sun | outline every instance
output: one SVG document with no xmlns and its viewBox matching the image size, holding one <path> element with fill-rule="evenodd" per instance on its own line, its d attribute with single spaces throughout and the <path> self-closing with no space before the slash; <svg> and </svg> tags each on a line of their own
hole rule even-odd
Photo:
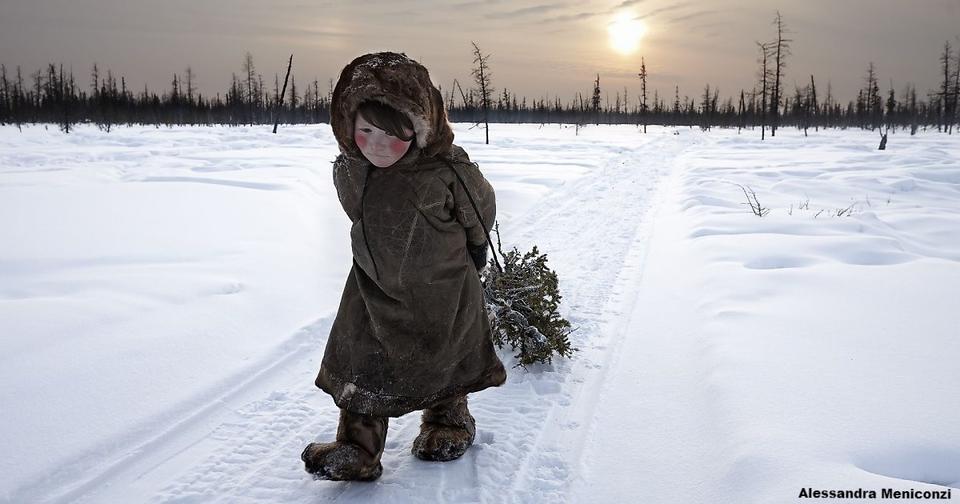
<svg viewBox="0 0 960 504">
<path fill-rule="evenodd" d="M 616 20 L 609 24 L 607 29 L 608 31 L 610 45 L 613 50 L 623 55 L 628 55 L 634 53 L 638 48 L 641 39 L 646 31 L 646 27 L 643 22 L 634 18 L 630 15 L 625 13 L 621 13 Z"/>
</svg>

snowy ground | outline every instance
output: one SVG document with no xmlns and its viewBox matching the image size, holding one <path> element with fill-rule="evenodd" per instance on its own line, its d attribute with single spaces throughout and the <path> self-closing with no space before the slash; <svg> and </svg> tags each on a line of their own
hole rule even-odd
<svg viewBox="0 0 960 504">
<path fill-rule="evenodd" d="M 336 200 L 329 173 L 336 146 L 327 126 L 288 128 L 273 136 L 264 128 L 120 128 L 107 135 L 86 126 L 69 135 L 40 127 L 0 127 L 0 448 L 0 502 L 679 502 L 792 502 L 804 487 L 822 490 L 955 489 L 960 500 L 960 366 L 960 309 L 960 139 L 932 133 L 892 136 L 887 151 L 876 151 L 877 134 L 857 131 L 798 133 L 787 129 L 761 144 L 757 132 L 654 128 L 645 136 L 632 127 L 573 128 L 493 125 L 491 146 L 482 145 L 483 132 L 457 124 L 457 138 L 496 187 L 505 246 L 540 246 L 560 275 L 565 313 L 576 327 L 574 359 L 511 372 L 506 385 L 470 396 L 479 429 L 477 443 L 462 460 L 443 464 L 421 462 L 408 453 L 420 421 L 415 413 L 391 422 L 381 479 L 372 484 L 315 481 L 302 470 L 299 454 L 306 442 L 333 439 L 338 410 L 312 383 L 349 264 L 348 223 Z M 752 189 L 769 214 L 753 216 L 740 185 Z"/>
</svg>

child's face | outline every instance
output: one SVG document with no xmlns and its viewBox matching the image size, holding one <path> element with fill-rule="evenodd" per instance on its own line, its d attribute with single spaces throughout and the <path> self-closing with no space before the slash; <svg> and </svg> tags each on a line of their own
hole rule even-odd
<svg viewBox="0 0 960 504">
<path fill-rule="evenodd" d="M 383 168 L 391 166 L 404 156 L 413 140 L 405 141 L 371 124 L 358 113 L 355 120 L 354 131 L 354 140 L 359 149 L 366 159 L 379 168 Z M 404 136 L 408 137 L 414 133 L 404 127 Z"/>
</svg>

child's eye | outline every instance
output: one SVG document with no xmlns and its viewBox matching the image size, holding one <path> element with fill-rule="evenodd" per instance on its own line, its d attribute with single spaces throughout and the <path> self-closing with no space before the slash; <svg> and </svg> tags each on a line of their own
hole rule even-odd
<svg viewBox="0 0 960 504">
<path fill-rule="evenodd" d="M 395 136 L 389 132 L 385 132 L 386 137 L 387 136 L 392 137 Z"/>
<path fill-rule="evenodd" d="M 370 133 L 373 131 L 369 128 L 361 128 L 360 131 L 364 133 Z"/>
</svg>

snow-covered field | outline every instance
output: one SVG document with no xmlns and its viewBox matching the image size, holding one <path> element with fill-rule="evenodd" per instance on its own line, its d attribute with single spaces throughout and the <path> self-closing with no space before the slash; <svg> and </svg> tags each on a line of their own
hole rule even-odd
<svg viewBox="0 0 960 504">
<path fill-rule="evenodd" d="M 886 152 L 877 151 L 878 135 L 859 131 L 782 132 L 761 144 L 758 132 L 661 128 L 587 127 L 493 125 L 488 147 L 481 130 L 455 124 L 456 137 L 497 189 L 504 246 L 540 246 L 560 275 L 564 314 L 576 325 L 574 358 L 524 370 L 512 368 L 506 385 L 470 396 L 479 437 L 463 459 L 443 464 L 418 461 L 408 451 L 420 423 L 416 413 L 391 421 L 382 478 L 371 484 L 316 481 L 303 471 L 298 455 L 307 442 L 333 439 L 338 410 L 312 383 L 349 264 L 348 221 L 337 203 L 329 170 L 337 148 L 327 125 L 313 127 L 259 128 L 119 128 L 108 134 L 83 126 L 68 136 L 40 126 L 0 129 L 0 502 L 287 502 L 794 502 L 804 490 L 954 490 L 960 500 L 960 156 L 960 138 L 932 133 L 892 135 Z M 768 214 L 755 217 L 740 186 L 753 191 Z"/>
</svg>

